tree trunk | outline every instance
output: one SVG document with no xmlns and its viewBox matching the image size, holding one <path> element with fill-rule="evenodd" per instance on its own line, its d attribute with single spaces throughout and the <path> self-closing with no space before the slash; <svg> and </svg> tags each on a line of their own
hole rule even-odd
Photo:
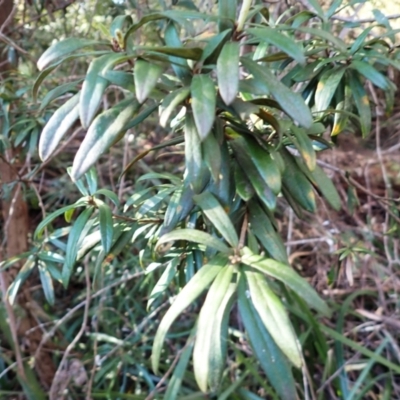
<svg viewBox="0 0 400 400">
<path fill-rule="evenodd" d="M 21 164 L 18 150 L 11 147 L 4 152 L 0 154 L 0 181 L 1 187 L 0 194 L 2 223 L 0 230 L 0 260 L 16 256 L 28 250 L 29 222 L 28 209 L 19 175 Z M 22 362 L 22 349 L 27 350 L 25 355 L 34 356 L 43 335 L 42 329 L 38 325 L 38 320 L 32 312 L 32 301 L 28 290 L 22 291 L 17 299 L 18 306 L 25 311 L 17 318 L 5 295 L 7 288 L 17 274 L 21 265 L 16 264 L 14 267 L 0 273 L 0 292 L 2 292 L 3 303 L 0 309 L 0 318 L 2 317 L 1 312 L 5 313 L 8 321 L 8 327 L 2 326 L 3 330 L 9 328 L 9 333 L 3 332 L 13 348 L 18 366 L 18 372 L 19 379 L 25 381 L 25 374 Z M 36 371 L 42 385 L 47 388 L 51 385 L 55 372 L 55 367 L 50 353 L 42 351 L 35 360 Z M 13 18 L 12 14 L 14 5 L 13 0 L 0 0 L 0 33 L 6 37 L 13 23 Z M 0 85 L 2 84 L 10 68 L 3 44 L 0 40 Z M 2 132 L 2 120 L 0 116 L 0 132 Z"/>
</svg>

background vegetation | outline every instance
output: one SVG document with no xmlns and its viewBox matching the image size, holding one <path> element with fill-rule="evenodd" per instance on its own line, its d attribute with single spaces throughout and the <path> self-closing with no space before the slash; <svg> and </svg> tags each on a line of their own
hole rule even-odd
<svg viewBox="0 0 400 400">
<path fill-rule="evenodd" d="M 248 2 L 253 7 L 246 13 L 246 2 L 177 1 L 75 2 L 17 2 L 1 1 L 0 167 L 2 195 L 0 382 L 0 398 L 221 399 L 399 399 L 399 207 L 400 185 L 398 114 L 396 106 L 398 58 L 397 17 L 373 1 Z"/>
</svg>

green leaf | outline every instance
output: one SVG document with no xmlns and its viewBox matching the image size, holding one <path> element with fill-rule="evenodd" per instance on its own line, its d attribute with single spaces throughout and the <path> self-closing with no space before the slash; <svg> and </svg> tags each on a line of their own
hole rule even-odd
<svg viewBox="0 0 400 400">
<path fill-rule="evenodd" d="M 45 162 L 55 150 L 62 139 L 78 118 L 79 116 L 79 100 L 80 92 L 71 98 L 58 109 L 49 120 L 45 126 L 40 136 L 38 148 L 40 158 Z"/>
<path fill-rule="evenodd" d="M 219 144 L 213 133 L 210 133 L 207 137 L 202 143 L 202 150 L 204 158 L 204 162 L 205 162 L 215 182 L 218 182 L 220 178 L 222 161 L 221 149 Z"/>
<path fill-rule="evenodd" d="M 161 75 L 163 70 L 161 66 L 141 59 L 137 59 L 135 63 L 134 70 L 134 76 L 136 96 L 139 103 L 143 103 L 147 98 L 156 85 L 157 81 Z"/>
<path fill-rule="evenodd" d="M 236 191 L 239 196 L 243 200 L 247 202 L 248 201 L 252 198 L 255 193 L 254 189 L 250 182 L 247 178 L 247 176 L 241 167 L 237 164 L 235 166 L 234 174 Z"/>
<path fill-rule="evenodd" d="M 320 1 L 318 0 L 308 0 L 314 10 L 319 17 L 324 20 L 325 18 L 325 14 L 320 4 Z"/>
<path fill-rule="evenodd" d="M 361 81 L 358 73 L 352 71 L 348 71 L 347 82 L 350 88 L 351 93 L 358 111 L 361 128 L 362 136 L 365 137 L 370 134 L 371 130 L 371 122 L 372 118 L 371 114 L 371 110 L 368 96 Z"/>
<path fill-rule="evenodd" d="M 303 364 L 302 357 L 299 344 L 288 316 L 280 300 L 271 289 L 261 273 L 247 270 L 245 273 L 249 287 L 251 301 L 259 315 L 262 322 L 280 349 L 297 368 L 301 368 Z"/>
<path fill-rule="evenodd" d="M 196 380 L 199 388 L 206 393 L 209 385 L 212 392 L 216 392 L 221 383 L 221 378 L 225 366 L 226 348 L 226 340 L 227 326 L 231 302 L 236 286 L 232 281 L 234 270 L 233 265 L 228 265 L 221 269 L 207 293 L 207 296 L 200 312 L 197 326 L 196 339 L 193 355 L 193 367 Z"/>
<path fill-rule="evenodd" d="M 256 270 L 281 281 L 288 286 L 302 298 L 306 301 L 309 306 L 320 312 L 324 315 L 329 316 L 331 312 L 325 302 L 321 299 L 317 293 L 309 284 L 306 280 L 301 277 L 289 266 L 280 262 L 257 255 L 253 254 L 249 249 L 245 248 L 244 253 L 241 258 L 241 262 Z"/>
<path fill-rule="evenodd" d="M 46 226 L 51 223 L 54 219 L 68 211 L 80 207 L 85 206 L 89 203 L 87 198 L 81 198 L 75 203 L 74 204 L 63 207 L 48 215 L 42 220 L 36 229 L 34 235 L 34 239 L 38 239 Z"/>
<path fill-rule="evenodd" d="M 323 169 L 317 165 L 313 172 L 309 172 L 310 176 L 306 175 L 310 180 L 318 189 L 322 194 L 329 204 L 338 212 L 341 208 L 341 199 L 335 186 L 331 179 L 327 176 Z"/>
<path fill-rule="evenodd" d="M 292 92 L 289 88 L 279 81 L 275 75 L 266 67 L 264 67 L 249 59 L 242 56 L 241 61 L 244 67 L 253 75 L 255 79 L 261 82 L 267 86 L 269 91 L 275 98 L 284 111 L 301 125 L 308 129 L 313 123 L 313 119 L 310 110 L 299 93 Z"/>
<path fill-rule="evenodd" d="M 251 230 L 263 246 L 274 259 L 284 263 L 288 263 L 286 249 L 280 235 L 275 230 L 269 218 L 258 204 L 256 201 L 251 201 L 248 208 L 249 212 L 249 221 Z"/>
<path fill-rule="evenodd" d="M 215 119 L 216 97 L 216 93 L 214 83 L 210 77 L 201 73 L 200 75 L 195 75 L 192 80 L 191 87 L 192 107 L 194 118 L 201 141 L 204 140 L 210 132 Z"/>
<path fill-rule="evenodd" d="M 49 91 L 44 97 L 40 105 L 39 110 L 39 111 L 43 111 L 53 100 L 69 92 L 77 93 L 77 86 L 82 80 L 83 79 L 79 79 L 79 80 L 61 85 Z"/>
<path fill-rule="evenodd" d="M 204 49 L 200 62 L 206 65 L 213 65 L 215 64 L 222 49 L 224 45 L 229 38 L 232 34 L 232 29 L 228 29 L 220 33 L 211 37 L 208 41 Z"/>
<path fill-rule="evenodd" d="M 187 241 L 202 244 L 208 247 L 213 248 L 223 253 L 228 254 L 232 252 L 223 242 L 207 233 L 199 230 L 193 229 L 180 229 L 168 233 L 162 236 L 157 243 L 156 248 L 165 243 L 173 241 Z"/>
<path fill-rule="evenodd" d="M 179 257 L 176 257 L 170 261 L 167 265 L 164 271 L 161 276 L 152 290 L 148 299 L 146 310 L 149 311 L 154 302 L 158 298 L 167 290 L 169 285 L 173 279 L 176 275 L 178 265 L 180 261 Z"/>
<path fill-rule="evenodd" d="M 132 25 L 133 21 L 131 16 L 129 15 L 120 15 L 116 17 L 115 17 L 110 27 L 110 31 L 111 37 L 116 38 L 120 33 L 126 25 Z"/>
<path fill-rule="evenodd" d="M 217 60 L 217 72 L 219 91 L 222 98 L 227 105 L 231 104 L 237 95 L 239 87 L 239 68 L 240 46 L 239 42 L 226 42 Z"/>
<path fill-rule="evenodd" d="M 105 253 L 108 254 L 111 248 L 113 237 L 113 233 L 114 231 L 112 213 L 110 207 L 106 204 L 98 200 L 95 200 L 99 210 L 99 221 L 101 237 L 101 242 Z"/>
<path fill-rule="evenodd" d="M 294 135 L 293 142 L 295 146 L 299 151 L 301 156 L 305 163 L 307 167 L 310 171 L 314 170 L 316 166 L 316 154 L 314 149 L 312 140 L 309 137 L 306 131 L 293 125 L 291 129 Z"/>
<path fill-rule="evenodd" d="M 372 83 L 383 90 L 388 90 L 390 87 L 388 79 L 384 75 L 378 71 L 371 65 L 369 63 L 357 60 L 353 60 L 350 66 L 357 71 Z"/>
<path fill-rule="evenodd" d="M 293 158 L 293 157 L 286 149 L 282 149 L 280 153 L 283 157 L 286 167 L 282 177 L 284 187 L 301 207 L 310 212 L 315 212 L 316 208 L 315 195 L 312 186 L 302 171 Z"/>
<path fill-rule="evenodd" d="M 55 299 L 53 283 L 51 275 L 48 270 L 45 263 L 41 261 L 39 261 L 38 266 L 41 283 L 45 296 L 46 299 L 50 305 L 54 305 L 55 301 Z"/>
<path fill-rule="evenodd" d="M 180 58 L 170 56 L 169 59 L 171 63 L 172 68 L 179 79 L 183 82 L 187 84 L 189 80 L 190 75 L 189 68 L 187 64 L 183 65 Z M 171 21 L 167 27 L 164 34 L 164 39 L 168 47 L 169 46 L 178 47 L 182 47 L 182 43 L 179 37 L 177 29 L 175 25 Z"/>
<path fill-rule="evenodd" d="M 174 59 L 187 59 L 199 61 L 201 57 L 203 52 L 202 48 L 194 47 L 189 48 L 179 47 L 167 47 L 169 46 L 159 47 L 141 46 L 140 49 L 147 52 L 159 53 L 174 57 Z"/>
<path fill-rule="evenodd" d="M 103 195 L 108 198 L 118 207 L 120 204 L 119 198 L 118 197 L 115 193 L 110 190 L 106 189 L 98 189 L 92 196 Z"/>
<path fill-rule="evenodd" d="M 233 150 L 235 158 L 254 188 L 257 194 L 260 199 L 270 210 L 274 210 L 276 206 L 276 197 L 270 188 L 266 183 L 259 173 L 256 167 L 253 162 L 251 155 L 250 155 L 244 138 L 239 136 L 235 139 L 230 141 L 230 144 Z"/>
<path fill-rule="evenodd" d="M 69 233 L 66 251 L 65 263 L 64 263 L 62 271 L 62 282 L 65 288 L 67 287 L 69 282 L 73 267 L 75 263 L 78 251 L 78 244 L 80 240 L 85 226 L 93 212 L 93 207 L 89 207 L 80 214 L 74 223 Z"/>
<path fill-rule="evenodd" d="M 253 353 L 260 363 L 271 384 L 277 392 L 281 399 L 290 400 L 297 400 L 295 384 L 291 370 L 286 359 L 274 341 L 265 327 L 253 305 L 249 299 L 249 293 L 246 289 L 244 277 L 241 277 L 239 284 L 238 296 L 239 312 L 249 338 Z"/>
<path fill-rule="evenodd" d="M 134 78 L 131 72 L 118 71 L 110 70 L 106 70 L 99 73 L 99 77 L 101 77 L 107 80 L 111 84 L 119 86 L 133 93 L 135 92 L 134 79 Z"/>
<path fill-rule="evenodd" d="M 168 383 L 167 389 L 165 393 L 164 400 L 176 400 L 180 390 L 187 367 L 188 366 L 193 349 L 194 343 L 194 329 L 191 335 L 190 335 L 180 356 L 179 361 L 174 369 L 174 371 Z"/>
<path fill-rule="evenodd" d="M 223 32 L 227 29 L 232 29 L 236 20 L 237 0 L 219 0 L 218 3 L 219 30 L 219 32 Z"/>
<path fill-rule="evenodd" d="M 336 67 L 325 70 L 320 77 L 315 94 L 315 107 L 316 111 L 324 111 L 328 108 L 342 78 L 346 70 L 346 67 Z"/>
<path fill-rule="evenodd" d="M 347 48 L 347 44 L 342 40 L 340 38 L 325 30 L 317 28 L 303 27 L 297 27 L 296 30 L 300 32 L 307 33 L 320 38 L 324 39 L 328 42 L 330 42 L 335 46 L 330 46 L 332 47 L 336 46 L 337 49 L 345 55 L 348 54 Z"/>
<path fill-rule="evenodd" d="M 165 128 L 171 115 L 178 106 L 180 104 L 186 100 L 190 93 L 190 88 L 181 88 L 174 91 L 167 96 L 166 96 L 161 105 L 161 109 L 159 121 L 160 125 Z"/>
<path fill-rule="evenodd" d="M 158 374 L 158 369 L 163 343 L 168 330 L 175 320 L 183 311 L 187 307 L 200 296 L 200 295 L 210 284 L 221 270 L 226 264 L 228 260 L 226 256 L 217 255 L 207 264 L 202 267 L 186 285 L 176 297 L 174 301 L 159 325 L 154 339 L 151 359 L 154 372 Z"/>
<path fill-rule="evenodd" d="M 110 69 L 122 58 L 120 54 L 111 53 L 113 54 L 107 54 L 95 59 L 91 62 L 82 86 L 81 94 L 79 104 L 79 113 L 81 122 L 84 129 L 87 129 L 93 120 L 99 108 L 103 98 L 104 92 L 110 81 L 101 76 Z"/>
<path fill-rule="evenodd" d="M 75 181 L 79 179 L 100 157 L 103 153 L 109 149 L 112 144 L 124 134 L 131 119 L 137 110 L 139 105 L 135 99 L 128 99 L 97 116 L 91 125 L 75 156 L 71 174 L 71 178 Z"/>
<path fill-rule="evenodd" d="M 36 265 L 36 261 L 33 255 L 30 255 L 27 260 L 19 271 L 17 275 L 9 287 L 7 291 L 7 296 L 9 301 L 11 305 L 13 305 L 16 297 L 21 286 L 27 279 L 29 277 Z"/>
<path fill-rule="evenodd" d="M 239 239 L 236 232 L 235 228 L 232 223 L 232 222 L 219 202 L 211 193 L 207 192 L 202 192 L 204 193 L 194 196 L 193 198 L 196 204 L 198 204 L 207 217 L 214 226 L 221 234 L 224 238 L 233 248 L 237 247 L 239 243 Z"/>
<path fill-rule="evenodd" d="M 289 37 L 281 33 L 274 29 L 267 27 L 261 28 L 255 28 L 247 29 L 246 32 L 254 36 L 259 39 L 264 41 L 276 47 L 281 50 L 295 60 L 298 64 L 304 65 L 306 61 L 303 50 L 302 46 Z"/>
<path fill-rule="evenodd" d="M 81 49 L 85 47 L 96 45 L 103 45 L 105 44 L 110 45 L 106 42 L 101 42 L 94 40 L 90 40 L 79 38 L 68 38 L 53 45 L 44 52 L 39 59 L 37 63 L 37 66 L 40 72 L 58 59 L 67 55 L 77 50 Z"/>
<path fill-rule="evenodd" d="M 277 195 L 281 192 L 281 174 L 276 162 L 272 158 L 269 152 L 262 147 L 255 139 L 250 136 L 245 136 L 244 139 L 246 143 L 247 147 L 247 151 L 250 156 L 260 175 L 266 183 L 271 190 Z"/>
<path fill-rule="evenodd" d="M 191 112 L 187 112 L 185 122 L 184 134 L 185 142 L 185 164 L 186 168 L 185 175 L 185 180 L 194 193 L 199 193 L 203 188 L 203 174 L 204 170 L 203 165 L 202 151 L 200 138 Z"/>
</svg>

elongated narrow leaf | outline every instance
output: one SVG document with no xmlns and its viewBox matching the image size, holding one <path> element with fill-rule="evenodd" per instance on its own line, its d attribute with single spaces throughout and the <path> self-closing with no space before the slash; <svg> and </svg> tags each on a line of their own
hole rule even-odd
<svg viewBox="0 0 400 400">
<path fill-rule="evenodd" d="M 48 92 L 44 97 L 40 105 L 39 110 L 40 111 L 44 110 L 52 101 L 61 96 L 69 92 L 73 92 L 75 94 L 77 91 L 77 85 L 82 81 L 81 79 L 76 81 L 67 83 L 56 87 Z"/>
<path fill-rule="evenodd" d="M 252 271 L 245 271 L 245 275 L 249 286 L 251 300 L 264 325 L 280 349 L 297 368 L 302 367 L 302 357 L 299 344 L 288 316 L 280 300 L 271 289 L 261 273 Z"/>
<path fill-rule="evenodd" d="M 239 87 L 239 66 L 240 46 L 238 42 L 226 42 L 218 58 L 217 65 L 217 72 L 219 91 L 222 98 L 227 105 L 231 104 L 236 97 Z"/>
<path fill-rule="evenodd" d="M 62 278 L 64 287 L 67 287 L 72 273 L 72 269 L 77 257 L 78 247 L 78 243 L 80 239 L 85 226 L 93 212 L 93 207 L 89 207 L 82 212 L 74 223 L 69 233 L 66 251 L 66 256 L 62 271 Z"/>
<path fill-rule="evenodd" d="M 125 133 L 127 125 L 137 110 L 139 106 L 136 100 L 130 99 L 121 104 L 117 105 L 97 116 L 91 125 L 78 151 L 75 156 L 72 169 L 71 176 L 74 181 L 78 180 L 99 158 L 117 140 Z"/>
<path fill-rule="evenodd" d="M 261 28 L 255 28 L 247 29 L 246 32 L 276 47 L 281 50 L 295 60 L 298 64 L 304 65 L 306 60 L 304 54 L 302 46 L 300 43 L 296 43 L 293 39 L 281 33 L 274 29 L 267 27 Z"/>
<path fill-rule="evenodd" d="M 228 243 L 233 247 L 238 247 L 239 240 L 235 228 L 232 223 L 232 222 L 219 202 L 212 194 L 208 192 L 203 193 L 193 197 L 196 204 L 198 204 L 207 217 L 214 226 L 221 234 Z"/>
<path fill-rule="evenodd" d="M 366 62 L 358 60 L 353 60 L 350 66 L 355 69 L 367 79 L 375 85 L 383 90 L 389 90 L 389 81 L 383 74 L 376 70 L 373 66 Z"/>
<path fill-rule="evenodd" d="M 226 307 L 234 291 L 235 285 L 232 289 L 231 283 L 234 269 L 232 265 L 226 265 L 219 273 L 215 279 L 209 290 L 205 301 L 200 313 L 197 327 L 196 340 L 193 355 L 193 364 L 196 381 L 203 392 L 207 392 L 210 380 L 215 385 L 219 386 L 221 378 L 222 372 L 225 366 L 225 352 L 221 345 L 221 325 L 226 312 L 229 316 L 229 311 Z M 211 390 L 217 389 L 217 387 L 212 387 Z"/>
<path fill-rule="evenodd" d="M 97 40 L 90 40 L 79 38 L 68 38 L 53 45 L 45 51 L 39 59 L 37 63 L 37 68 L 41 71 L 48 66 L 58 59 L 67 55 L 75 51 L 89 46 L 101 44 L 105 44 L 109 45 L 109 43 L 96 41 Z"/>
<path fill-rule="evenodd" d="M 224 45 L 229 38 L 232 34 L 232 29 L 228 29 L 220 33 L 211 37 L 208 41 L 204 49 L 200 62 L 202 62 L 205 64 L 210 64 L 212 65 L 216 63 L 219 55 Z"/>
<path fill-rule="evenodd" d="M 259 361 L 272 386 L 277 392 L 281 399 L 290 400 L 297 400 L 295 384 L 291 369 L 286 359 L 274 341 L 261 320 L 251 301 L 248 297 L 249 293 L 246 288 L 244 277 L 241 277 L 239 284 L 238 296 L 239 312 L 249 338 L 252 349 L 255 356 Z"/>
<path fill-rule="evenodd" d="M 297 126 L 292 126 L 291 129 L 295 136 L 293 141 L 295 145 L 295 147 L 299 150 L 300 154 L 309 170 L 312 171 L 316 168 L 316 154 L 313 145 L 312 141 L 304 129 L 296 127 Z"/>
<path fill-rule="evenodd" d="M 328 69 L 322 74 L 318 83 L 315 95 L 315 107 L 316 111 L 323 111 L 328 108 L 342 78 L 346 70 L 346 67 L 338 67 L 333 69 L 331 68 Z"/>
<path fill-rule="evenodd" d="M 258 271 L 281 281 L 288 286 L 307 302 L 308 305 L 323 314 L 328 316 L 330 315 L 330 311 L 325 302 L 321 299 L 317 293 L 309 284 L 306 280 L 301 277 L 289 266 L 280 262 L 257 255 L 253 254 L 247 247 L 245 253 L 242 257 L 242 262 Z"/>
<path fill-rule="evenodd" d="M 111 84 L 119 86 L 133 93 L 135 92 L 134 79 L 134 78 L 131 72 L 118 71 L 110 70 L 106 70 L 100 72 L 99 76 L 107 80 Z"/>
<path fill-rule="evenodd" d="M 45 126 L 40 136 L 38 149 L 40 158 L 44 161 L 48 159 L 57 147 L 62 139 L 78 118 L 79 114 L 79 109 L 78 107 L 80 94 L 78 93 L 67 101 L 67 102 L 56 111 Z"/>
<path fill-rule="evenodd" d="M 41 283 L 45 296 L 46 299 L 50 305 L 54 305 L 55 301 L 53 282 L 51 275 L 47 268 L 45 263 L 41 261 L 39 261 L 38 266 Z"/>
<path fill-rule="evenodd" d="M 219 0 L 218 2 L 219 32 L 222 32 L 233 27 L 236 19 L 237 5 L 237 0 Z"/>
<path fill-rule="evenodd" d="M 268 68 L 264 67 L 249 59 L 242 56 L 241 61 L 244 66 L 254 77 L 258 81 L 267 86 L 269 91 L 275 98 L 284 111 L 301 125 L 308 129 L 312 125 L 313 119 L 310 110 L 299 93 L 295 93 L 277 79 L 277 78 Z"/>
<path fill-rule="evenodd" d="M 92 61 L 89 67 L 84 81 L 82 87 L 79 105 L 79 113 L 82 126 L 86 129 L 88 128 L 96 114 L 101 104 L 104 92 L 110 81 L 101 76 L 108 70 L 111 69 L 116 62 L 122 58 L 120 54 L 111 53 L 100 57 Z"/>
<path fill-rule="evenodd" d="M 97 204 L 99 209 L 99 218 L 101 238 L 101 242 L 105 253 L 108 254 L 111 248 L 113 237 L 113 230 L 114 232 L 112 214 L 110 207 L 106 204 L 97 200 Z"/>
<path fill-rule="evenodd" d="M 203 158 L 200 137 L 194 121 L 193 116 L 189 111 L 186 116 L 184 133 L 185 135 L 185 164 L 186 168 L 185 175 L 185 179 L 194 192 L 195 193 L 199 193 L 203 187 L 202 180 L 203 182 Z"/>
<path fill-rule="evenodd" d="M 46 226 L 59 216 L 67 212 L 72 209 L 75 209 L 79 207 L 85 206 L 89 203 L 87 198 L 82 198 L 75 203 L 61 208 L 48 215 L 42 220 L 38 226 L 35 231 L 34 236 L 36 239 L 39 238 Z"/>
<path fill-rule="evenodd" d="M 199 230 L 191 229 L 180 229 L 168 233 L 162 236 L 157 243 L 157 248 L 162 244 L 173 241 L 181 240 L 202 244 L 208 247 L 213 248 L 221 252 L 230 255 L 231 251 L 223 242 L 207 233 Z"/>
<path fill-rule="evenodd" d="M 237 138 L 229 142 L 234 152 L 235 157 L 243 171 L 251 183 L 255 191 L 260 199 L 270 210 L 274 210 L 276 206 L 276 197 L 270 188 L 266 183 L 259 173 L 248 151 L 245 140 L 241 137 L 237 137 Z"/>
<path fill-rule="evenodd" d="M 252 198 L 255 193 L 255 191 L 242 168 L 238 165 L 235 165 L 234 175 L 235 181 L 236 192 L 244 201 L 248 201 Z"/>
<path fill-rule="evenodd" d="M 186 370 L 190 360 L 194 345 L 194 334 L 192 333 L 189 337 L 181 354 L 179 360 L 169 381 L 165 394 L 164 399 L 167 400 L 176 400 L 178 397 L 179 391 L 181 387 Z"/>
<path fill-rule="evenodd" d="M 162 67 L 158 65 L 144 60 L 139 59 L 135 62 L 134 73 L 134 78 L 136 94 L 137 99 L 139 103 L 143 103 L 147 98 L 150 93 L 156 85 L 157 81 L 160 76 L 162 72 Z"/>
<path fill-rule="evenodd" d="M 201 73 L 200 75 L 195 75 L 192 80 L 191 86 L 192 106 L 194 118 L 200 138 L 203 140 L 207 137 L 213 125 L 215 119 L 216 93 L 214 83 L 210 77 Z"/>
<path fill-rule="evenodd" d="M 168 330 L 177 317 L 181 314 L 183 310 L 191 304 L 211 283 L 220 271 L 226 264 L 228 260 L 226 256 L 218 255 L 212 259 L 209 263 L 203 266 L 186 285 L 178 295 L 163 318 L 159 326 L 154 339 L 151 359 L 153 371 L 157 374 L 161 352 L 164 340 Z"/>
<path fill-rule="evenodd" d="M 286 149 L 282 149 L 280 152 L 285 162 L 285 170 L 282 176 L 284 187 L 291 195 L 298 205 L 310 212 L 315 212 L 316 208 L 315 195 L 312 186 L 300 168 L 296 163 L 292 156 Z"/>
<path fill-rule="evenodd" d="M 21 286 L 27 279 L 30 275 L 34 269 L 36 265 L 36 261 L 34 256 L 30 255 L 20 270 L 10 286 L 7 291 L 7 296 L 9 301 L 11 305 L 13 305 L 16 297 Z"/>
<path fill-rule="evenodd" d="M 188 48 L 180 47 L 167 47 L 169 46 L 160 47 L 159 46 L 155 47 L 143 46 L 139 49 L 149 52 L 159 53 L 175 57 L 179 59 L 183 59 L 200 60 L 203 52 L 201 48 L 195 47 Z"/>
<path fill-rule="evenodd" d="M 159 121 L 161 126 L 165 128 L 171 115 L 178 106 L 180 104 L 189 96 L 190 90 L 189 88 L 182 88 L 173 92 L 166 96 L 162 103 L 161 108 L 160 119 Z"/>
<path fill-rule="evenodd" d="M 202 143 L 202 149 L 203 153 L 204 161 L 208 167 L 214 181 L 218 182 L 220 178 L 221 169 L 222 161 L 221 148 L 218 142 L 213 133 L 210 133 L 207 137 Z"/>
<path fill-rule="evenodd" d="M 357 108 L 359 116 L 360 124 L 361 128 L 362 136 L 365 137 L 371 132 L 371 120 L 372 120 L 370 104 L 368 96 L 360 79 L 359 74 L 352 71 L 348 71 L 349 73 L 347 79 L 348 84 L 350 88 L 351 95 L 353 96 L 354 102 Z"/>
<path fill-rule="evenodd" d="M 288 260 L 285 247 L 280 235 L 275 230 L 271 222 L 265 213 L 256 201 L 251 201 L 249 204 L 249 221 L 251 230 L 263 246 L 274 259 L 284 263 L 288 263 Z"/>
<path fill-rule="evenodd" d="M 190 74 L 188 65 L 186 61 L 182 61 L 179 57 L 168 56 L 171 63 L 172 68 L 179 79 L 187 85 L 190 80 Z M 182 43 L 179 37 L 178 31 L 175 25 L 171 21 L 167 27 L 164 34 L 164 39 L 168 47 L 169 46 L 178 47 L 182 47 Z"/>
<path fill-rule="evenodd" d="M 260 175 L 266 183 L 277 196 L 281 190 L 281 174 L 277 164 L 272 158 L 269 152 L 262 147 L 255 139 L 247 135 L 244 139 L 246 143 L 248 152 L 250 156 Z"/>
</svg>

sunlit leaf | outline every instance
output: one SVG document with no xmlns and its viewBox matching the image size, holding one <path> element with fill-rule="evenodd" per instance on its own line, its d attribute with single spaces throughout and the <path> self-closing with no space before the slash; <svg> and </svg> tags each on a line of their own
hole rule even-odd
<svg viewBox="0 0 400 400">
<path fill-rule="evenodd" d="M 288 286 L 307 302 L 309 306 L 320 312 L 324 315 L 330 316 L 330 311 L 326 304 L 319 296 L 315 290 L 309 284 L 305 279 L 300 276 L 289 266 L 280 262 L 257 255 L 253 254 L 247 248 L 241 259 L 242 262 L 252 268 L 265 274 L 281 281 Z"/>
<path fill-rule="evenodd" d="M 237 247 L 239 240 L 235 228 L 232 223 L 232 222 L 217 199 L 209 192 L 202 192 L 204 193 L 194 196 L 194 200 L 196 204 L 198 204 L 207 217 L 214 226 L 221 234 L 228 243 L 233 247 Z"/>
<path fill-rule="evenodd" d="M 346 67 L 338 67 L 336 68 L 330 68 L 325 71 L 320 77 L 315 94 L 315 107 L 316 111 L 322 111 L 326 110 L 329 106 L 331 101 L 344 74 Z"/>
<path fill-rule="evenodd" d="M 50 305 L 54 305 L 55 301 L 55 297 L 53 283 L 52 278 L 50 273 L 46 267 L 46 263 L 39 261 L 38 266 L 41 283 L 45 296 L 46 299 Z"/>
<path fill-rule="evenodd" d="M 61 106 L 52 116 L 45 126 L 40 136 L 38 148 L 40 158 L 45 161 L 51 156 L 64 136 L 76 121 L 79 116 L 79 101 L 80 93 L 78 93 Z"/>
<path fill-rule="evenodd" d="M 129 99 L 115 106 L 96 117 L 89 129 L 75 156 L 72 169 L 71 176 L 74 181 L 80 178 L 99 158 L 104 152 L 108 150 L 111 145 L 124 134 L 131 119 L 139 107 L 137 101 L 133 99 Z"/>
<path fill-rule="evenodd" d="M 161 321 L 159 325 L 154 339 L 151 359 L 154 372 L 157 373 L 163 344 L 168 330 L 179 315 L 207 288 L 227 262 L 227 256 L 218 255 L 211 260 L 208 264 L 204 265 L 184 287 L 182 290 L 177 296 L 169 309 Z"/>
</svg>

